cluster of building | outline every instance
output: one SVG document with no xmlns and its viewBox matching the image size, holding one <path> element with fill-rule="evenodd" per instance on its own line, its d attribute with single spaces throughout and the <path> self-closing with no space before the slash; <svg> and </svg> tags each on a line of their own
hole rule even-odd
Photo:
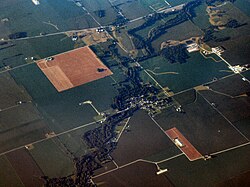
<svg viewBox="0 0 250 187">
<path fill-rule="evenodd" d="M 160 98 L 157 96 L 146 97 L 143 95 L 136 97 L 132 97 L 127 100 L 126 102 L 129 103 L 129 107 L 127 108 L 139 108 L 144 110 L 147 111 L 148 114 L 153 117 L 161 112 L 161 110 L 162 110 L 173 105 L 172 100 L 171 98 L 165 96 L 165 97 Z"/>
<path fill-rule="evenodd" d="M 249 65 L 247 64 L 248 65 L 243 65 L 229 66 L 227 67 L 230 69 L 235 73 L 242 73 L 240 72 L 245 71 L 249 69 Z"/>
<path fill-rule="evenodd" d="M 189 53 L 199 51 L 199 47 L 197 43 L 194 42 L 190 44 L 186 44 L 188 45 L 186 47 L 188 48 L 186 48 Z"/>
<path fill-rule="evenodd" d="M 212 49 L 212 53 L 214 53 L 218 55 L 219 56 L 223 53 L 225 49 L 221 46 L 217 46 L 219 47 L 211 48 Z"/>
</svg>

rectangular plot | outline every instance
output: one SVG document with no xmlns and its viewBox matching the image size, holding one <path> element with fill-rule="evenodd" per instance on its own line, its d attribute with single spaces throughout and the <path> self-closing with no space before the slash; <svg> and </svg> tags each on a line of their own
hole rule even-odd
<svg viewBox="0 0 250 187">
<path fill-rule="evenodd" d="M 28 151 L 24 149 L 22 149 L 9 153 L 6 155 L 12 166 L 15 170 L 22 181 L 22 182 L 26 187 L 41 186 L 43 185 L 43 181 L 39 177 L 44 175 L 41 170 L 31 156 Z"/>
<path fill-rule="evenodd" d="M 202 158 L 202 156 L 196 149 L 181 133 L 178 129 L 174 127 L 175 128 L 170 129 L 166 131 L 167 136 L 176 144 L 179 142 L 179 145 L 176 146 L 185 154 L 190 161 L 193 161 Z"/>
</svg>

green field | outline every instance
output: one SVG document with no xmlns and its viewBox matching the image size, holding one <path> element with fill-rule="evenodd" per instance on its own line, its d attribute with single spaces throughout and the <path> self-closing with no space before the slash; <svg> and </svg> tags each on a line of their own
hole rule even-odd
<svg viewBox="0 0 250 187">
<path fill-rule="evenodd" d="M 190 58 L 186 61 L 188 62 L 182 64 L 178 63 L 171 64 L 161 56 L 149 59 L 140 63 L 146 70 L 150 70 L 149 73 L 164 87 L 169 87 L 174 92 L 178 92 L 210 81 L 215 77 L 219 78 L 225 76 L 230 73 L 222 71 L 220 70 L 229 70 L 224 62 L 215 62 L 211 59 L 207 59 L 203 58 L 199 52 L 189 54 Z M 170 72 L 169 74 L 166 72 Z M 151 73 L 154 72 L 155 74 Z"/>
<path fill-rule="evenodd" d="M 32 156 L 45 175 L 51 177 L 60 177 L 67 176 L 73 173 L 74 169 L 73 165 L 73 161 L 69 154 L 66 153 L 68 153 L 61 143 L 55 138 L 54 139 L 48 140 L 34 145 L 34 147 L 30 152 Z"/>
<path fill-rule="evenodd" d="M 31 57 L 35 57 L 37 59 L 43 58 L 60 53 L 73 49 L 74 49 L 74 42 L 64 34 L 60 34 L 60 35 L 51 36 L 31 39 L 27 40 L 23 40 L 7 42 L 7 44 L 3 45 L 1 45 L 0 50 L 0 71 L 6 69 L 3 67 L 9 66 L 12 68 L 20 65 L 32 62 Z"/>
<path fill-rule="evenodd" d="M 203 33 L 200 29 L 200 28 L 195 25 L 190 21 L 187 21 L 175 26 L 168 29 L 167 29 L 166 33 L 162 35 L 158 38 L 152 42 L 152 44 L 153 48 L 157 51 L 159 51 L 161 43 L 166 41 L 169 40 L 183 40 L 188 39 L 192 37 L 202 36 L 203 34 Z"/>
<path fill-rule="evenodd" d="M 80 29 L 89 27 L 93 27 L 97 26 L 91 17 L 84 12 L 81 8 L 77 6 L 72 2 L 65 0 L 55 0 L 51 1 L 49 0 L 41 1 L 40 5 L 36 6 L 30 1 L 20 1 L 16 0 L 8 1 L 1 0 L 0 7 L 1 19 L 6 18 L 10 21 L 0 25 L 1 37 L 5 37 L 9 34 L 19 32 L 27 32 L 28 36 L 38 35 L 41 33 L 51 33 L 61 31 L 76 29 Z M 51 25 L 50 24 L 56 25 L 57 27 Z"/>
<path fill-rule="evenodd" d="M 31 96 L 39 110 L 48 122 L 51 129 L 52 130 L 58 133 L 67 130 L 93 121 L 93 117 L 97 115 L 95 111 L 88 105 L 79 106 L 79 103 L 87 100 L 91 100 L 96 108 L 101 111 L 109 109 L 116 92 L 112 85 L 114 81 L 109 77 L 108 77 L 79 86 L 69 90 L 59 93 L 45 76 L 35 64 L 31 64 L 31 65 L 21 68 L 14 70 L 11 72 L 15 80 L 24 87 Z"/>
</svg>

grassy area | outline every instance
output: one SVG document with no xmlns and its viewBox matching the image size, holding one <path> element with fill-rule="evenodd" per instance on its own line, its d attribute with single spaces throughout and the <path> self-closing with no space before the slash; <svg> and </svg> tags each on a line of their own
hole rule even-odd
<svg viewBox="0 0 250 187">
<path fill-rule="evenodd" d="M 151 186 L 158 186 L 173 187 L 172 183 L 163 175 L 156 175 L 157 169 L 155 165 L 148 163 L 140 162 L 138 162 L 133 164 L 115 171 L 99 177 L 92 180 L 98 184 L 105 184 L 101 186 L 105 186 L 111 187 L 124 186 L 132 186 L 137 187 L 146 186 L 150 187 Z"/>
</svg>

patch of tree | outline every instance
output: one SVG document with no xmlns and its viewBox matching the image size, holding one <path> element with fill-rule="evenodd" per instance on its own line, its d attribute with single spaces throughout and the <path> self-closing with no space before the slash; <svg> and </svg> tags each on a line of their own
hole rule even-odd
<svg viewBox="0 0 250 187">
<path fill-rule="evenodd" d="M 141 25 L 135 28 L 129 30 L 128 33 L 128 34 L 132 35 L 137 32 L 153 25 L 159 20 L 165 18 L 169 16 L 169 15 L 176 14 L 179 12 L 177 11 L 173 11 L 175 12 L 163 13 L 155 13 L 148 16 L 144 18 L 145 20 L 145 22 Z"/>
<path fill-rule="evenodd" d="M 182 44 L 175 46 L 170 46 L 165 48 L 161 51 L 161 55 L 165 58 L 171 63 L 175 63 L 177 62 L 182 63 L 186 63 L 186 62 L 189 57 L 188 52 L 187 54 L 186 46 Z"/>
<path fill-rule="evenodd" d="M 10 39 L 14 39 L 23 38 L 27 37 L 27 32 L 18 32 L 8 35 L 9 40 Z"/>
<path fill-rule="evenodd" d="M 93 12 L 100 18 L 102 18 L 106 16 L 106 11 L 104 10 L 98 10 Z"/>
<path fill-rule="evenodd" d="M 127 71 L 127 75 L 129 79 L 131 79 L 132 82 L 136 85 L 140 85 L 140 84 L 142 81 L 140 77 L 140 74 L 141 68 L 137 66 L 133 67 L 129 67 Z"/>
<path fill-rule="evenodd" d="M 229 21 L 225 26 L 229 28 L 238 28 L 242 26 L 247 25 L 247 23 L 242 24 L 237 21 L 238 20 L 233 19 Z"/>
<path fill-rule="evenodd" d="M 132 37 L 132 42 L 133 42 L 136 49 L 141 49 L 145 48 L 146 44 L 144 40 L 141 36 L 136 36 L 138 37 Z"/>
<path fill-rule="evenodd" d="M 132 59 L 125 56 L 120 55 L 119 51 L 118 53 L 118 48 L 115 46 L 117 45 L 116 42 L 113 42 L 112 44 L 108 46 L 109 52 L 110 50 L 111 56 L 112 56 L 118 60 L 124 67 L 128 67 L 129 62 L 132 62 Z"/>
<path fill-rule="evenodd" d="M 129 30 L 128 33 L 129 34 L 133 37 L 133 41 L 137 49 L 141 49 L 144 48 L 148 54 L 147 56 L 139 57 L 135 60 L 142 60 L 156 55 L 155 52 L 154 48 L 152 46 L 152 41 L 153 41 L 158 38 L 162 35 L 166 33 L 168 29 L 172 27 L 182 23 L 188 20 L 188 19 L 192 19 L 195 15 L 194 8 L 200 5 L 202 1 L 200 0 L 196 0 L 188 3 L 184 6 L 182 10 L 166 13 L 155 13 L 150 15 L 145 18 L 146 19 L 145 23 L 135 28 Z M 157 21 L 170 15 L 175 15 L 176 13 L 176 16 L 163 24 L 150 30 L 149 34 L 148 32 L 148 38 L 146 39 L 135 33 L 138 31 L 146 28 L 147 27 L 154 25 Z"/>
<path fill-rule="evenodd" d="M 128 100 L 133 97 L 134 98 L 144 95 L 144 97 L 147 97 L 151 95 L 155 95 L 159 93 L 159 90 L 153 86 L 149 84 L 143 84 L 145 85 L 139 84 L 134 84 L 132 85 L 128 84 L 124 84 L 123 86 L 118 89 L 119 95 L 115 97 L 113 101 L 112 108 L 117 109 L 120 111 L 124 110 L 129 107 L 130 107 L 130 103 Z"/>
<path fill-rule="evenodd" d="M 151 30 L 148 35 L 148 42 L 151 42 L 167 32 L 167 28 L 168 29 L 172 27 L 180 24 L 188 20 L 189 19 L 193 18 L 195 16 L 194 13 L 193 9 L 197 6 L 201 4 L 201 1 L 199 0 L 195 0 L 197 1 L 192 1 L 186 4 L 182 10 L 180 10 L 178 14 L 173 18 L 169 20 L 163 24 L 159 26 L 152 29 Z"/>
<path fill-rule="evenodd" d="M 115 127 L 118 123 L 127 118 L 131 116 L 138 108 L 132 108 L 132 109 L 119 113 L 109 116 L 104 123 L 97 128 L 92 130 L 87 131 L 82 137 L 87 146 L 92 150 L 90 153 L 79 158 L 74 158 L 75 172 L 71 175 L 65 177 L 57 178 L 50 178 L 47 176 L 40 177 L 44 180 L 44 187 L 60 187 L 64 186 L 73 187 L 81 186 L 86 187 L 96 187 L 96 185 L 91 182 L 91 176 L 93 175 L 94 171 L 102 167 L 102 164 L 111 161 L 110 153 L 115 149 L 116 143 L 114 139 L 116 135 L 115 131 Z"/>
<path fill-rule="evenodd" d="M 216 26 L 215 28 L 215 26 L 211 26 L 205 29 L 202 29 L 204 33 L 203 40 L 205 42 L 211 41 L 216 39 L 216 38 L 213 34 L 215 31 Z"/>
<path fill-rule="evenodd" d="M 113 25 L 117 27 L 119 27 L 125 25 L 128 21 L 128 19 L 127 19 L 121 15 L 119 13 L 116 17 L 115 21 L 110 25 Z"/>
<path fill-rule="evenodd" d="M 13 47 L 17 44 L 10 44 L 10 45 L 0 48 L 0 50 L 2 50 Z"/>
<path fill-rule="evenodd" d="M 24 55 L 21 53 L 18 54 L 14 55 L 10 57 L 4 58 L 3 57 L 2 62 L 7 61 L 9 61 L 11 59 L 22 56 Z"/>
<path fill-rule="evenodd" d="M 0 42 L 1 47 L 3 45 L 5 45 L 9 43 L 7 42 Z"/>
</svg>

